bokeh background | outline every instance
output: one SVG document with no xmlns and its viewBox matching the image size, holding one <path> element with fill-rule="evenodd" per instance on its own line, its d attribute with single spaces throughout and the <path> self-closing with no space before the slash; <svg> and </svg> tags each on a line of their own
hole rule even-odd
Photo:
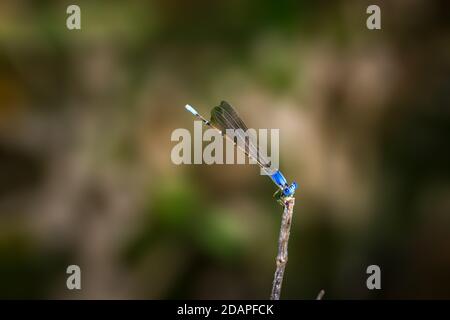
<svg viewBox="0 0 450 320">
<path fill-rule="evenodd" d="M 234 105 L 251 128 L 280 128 L 280 165 L 287 178 L 299 182 L 282 298 L 313 300 L 322 288 L 327 299 L 450 298 L 450 189 L 449 178 L 450 100 L 450 42 L 448 1 L 221 1 L 4 1 L 0 2 L 0 298 L 125 298 L 154 299 L 179 298 L 269 298 L 274 270 L 281 208 L 272 197 L 274 185 L 253 166 L 208 165 L 176 166 L 170 160 L 172 130 L 179 128 L 193 129 L 193 118 L 182 107 L 188 102 L 205 114 L 223 99 Z M 66 267 L 72 263 L 82 267 L 82 291 L 69 291 L 66 287 Z M 366 7 L 372 3 L 381 6 L 382 31 L 371 31 L 366 28 Z M 66 30 L 67 5 L 77 3 L 81 8 L 81 31 Z M 366 267 L 372 264 L 381 266 L 382 290 L 368 291 Z"/>
</svg>

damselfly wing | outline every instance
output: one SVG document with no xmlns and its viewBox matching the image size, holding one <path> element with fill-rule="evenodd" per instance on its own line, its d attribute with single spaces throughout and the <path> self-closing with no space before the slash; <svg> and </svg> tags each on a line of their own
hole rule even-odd
<svg viewBox="0 0 450 320">
<path fill-rule="evenodd" d="M 262 155 L 256 143 L 256 137 L 252 136 L 247 126 L 230 104 L 224 101 L 222 101 L 219 106 L 214 107 L 211 112 L 211 124 L 218 129 L 231 140 L 248 156 L 257 162 L 262 169 L 266 172 L 264 173 L 271 175 L 278 169 L 276 168 L 271 168 L 271 162 L 266 157 Z"/>
</svg>

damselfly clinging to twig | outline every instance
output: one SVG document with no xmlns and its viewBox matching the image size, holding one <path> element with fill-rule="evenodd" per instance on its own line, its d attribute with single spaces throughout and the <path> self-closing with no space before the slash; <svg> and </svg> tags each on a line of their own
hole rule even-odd
<svg viewBox="0 0 450 320">
<path fill-rule="evenodd" d="M 204 124 L 219 131 L 223 135 L 224 135 L 229 139 L 249 157 L 253 159 L 272 180 L 279 188 L 274 195 L 279 202 L 284 205 L 285 198 L 293 196 L 297 187 L 296 181 L 289 185 L 286 179 L 280 171 L 276 168 L 271 168 L 271 162 L 259 152 L 259 150 L 248 137 L 246 133 L 248 129 L 245 124 L 228 102 L 222 101 L 219 106 L 214 107 L 211 111 L 211 119 L 207 120 L 202 116 L 190 105 L 186 105 L 185 108 L 195 116 L 202 120 Z M 233 137 L 228 133 L 233 132 Z"/>
</svg>

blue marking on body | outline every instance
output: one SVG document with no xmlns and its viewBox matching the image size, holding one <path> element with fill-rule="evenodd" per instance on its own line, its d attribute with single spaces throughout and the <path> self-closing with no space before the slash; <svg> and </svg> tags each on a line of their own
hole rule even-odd
<svg viewBox="0 0 450 320">
<path fill-rule="evenodd" d="M 287 181 L 285 177 L 283 175 L 278 169 L 274 174 L 270 176 L 271 178 L 278 186 L 282 188 L 283 187 L 286 185 L 287 185 Z"/>
</svg>

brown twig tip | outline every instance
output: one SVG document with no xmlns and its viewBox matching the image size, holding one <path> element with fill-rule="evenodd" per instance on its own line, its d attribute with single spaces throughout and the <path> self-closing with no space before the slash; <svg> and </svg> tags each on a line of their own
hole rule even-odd
<svg viewBox="0 0 450 320">
<path fill-rule="evenodd" d="M 325 293 L 326 292 L 322 289 L 317 296 L 316 300 L 322 300 L 323 297 Z"/>
<path fill-rule="evenodd" d="M 290 197 L 285 199 L 279 237 L 278 244 L 278 253 L 276 259 L 276 267 L 270 299 L 273 300 L 279 300 L 280 296 L 281 288 L 283 280 L 285 268 L 288 260 L 288 244 L 293 213 L 293 209 L 295 202 L 295 198 Z"/>
</svg>

